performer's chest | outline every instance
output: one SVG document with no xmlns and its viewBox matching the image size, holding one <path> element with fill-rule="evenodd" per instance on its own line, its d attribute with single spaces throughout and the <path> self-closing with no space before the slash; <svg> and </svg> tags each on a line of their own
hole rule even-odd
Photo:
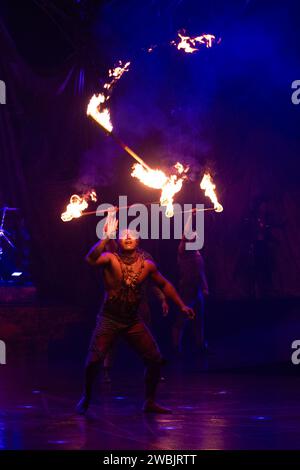
<svg viewBox="0 0 300 470">
<path fill-rule="evenodd" d="M 146 278 L 147 278 L 149 269 L 148 265 L 139 261 L 130 265 L 122 264 L 119 263 L 118 260 L 114 260 L 111 266 L 111 268 L 107 273 L 107 280 L 111 280 L 112 282 L 117 283 L 133 284 L 137 285 L 143 283 Z"/>
</svg>

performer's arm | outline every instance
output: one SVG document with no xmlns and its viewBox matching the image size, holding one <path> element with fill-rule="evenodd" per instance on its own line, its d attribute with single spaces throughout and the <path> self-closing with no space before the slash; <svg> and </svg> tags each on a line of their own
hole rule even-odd
<svg viewBox="0 0 300 470">
<path fill-rule="evenodd" d="M 118 225 L 118 222 L 115 217 L 109 216 L 111 214 L 108 214 L 107 221 L 104 228 L 103 235 L 103 239 L 93 246 L 85 258 L 88 263 L 92 265 L 103 265 L 109 263 L 111 259 L 111 255 L 110 251 L 116 251 L 117 247 L 115 240 L 112 238 L 115 236 Z"/>
<path fill-rule="evenodd" d="M 168 298 L 169 298 L 179 307 L 182 312 L 187 314 L 190 318 L 194 318 L 195 315 L 193 309 L 185 305 L 173 285 L 165 278 L 162 275 L 157 269 L 156 265 L 152 262 L 150 265 L 150 274 L 152 279 Z"/>
<path fill-rule="evenodd" d="M 163 312 L 163 316 L 167 316 L 169 312 L 169 306 L 167 302 L 166 297 L 163 291 L 156 285 L 152 285 L 151 287 L 153 292 L 155 296 L 161 304 L 162 312 Z"/>
<path fill-rule="evenodd" d="M 85 258 L 85 259 L 89 264 L 94 266 L 99 265 L 107 264 L 110 261 L 111 257 L 111 253 L 107 252 L 105 252 L 106 246 L 110 239 L 108 238 L 104 238 L 94 245 L 88 253 Z"/>
<path fill-rule="evenodd" d="M 114 253 L 118 251 L 118 246 L 117 242 L 113 239 L 110 239 L 109 242 L 106 247 L 106 251 L 108 251 L 112 253 Z"/>
</svg>

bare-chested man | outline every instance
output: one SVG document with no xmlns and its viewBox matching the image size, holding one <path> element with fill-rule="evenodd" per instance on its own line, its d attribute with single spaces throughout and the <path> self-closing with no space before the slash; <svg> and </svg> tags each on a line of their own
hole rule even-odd
<svg viewBox="0 0 300 470">
<path fill-rule="evenodd" d="M 157 386 L 160 379 L 160 372 L 162 357 L 159 349 L 149 330 L 139 317 L 138 312 L 143 282 L 149 277 L 159 287 L 167 297 L 174 301 L 181 311 L 189 317 L 194 319 L 194 312 L 190 307 L 186 306 L 170 282 L 163 277 L 153 262 L 144 258 L 143 254 L 137 249 L 139 241 L 135 233 L 127 230 L 120 234 L 119 243 L 120 248 L 119 253 L 104 252 L 106 245 L 109 241 L 109 231 L 104 239 L 99 242 L 91 249 L 86 258 L 90 265 L 102 266 L 106 295 L 101 314 L 99 315 L 90 346 L 85 369 L 85 388 L 84 393 L 77 406 L 77 412 L 84 415 L 90 404 L 93 383 L 97 375 L 98 367 L 103 361 L 112 344 L 118 335 L 122 335 L 138 353 L 145 362 L 145 400 L 143 409 L 145 412 L 164 413 L 171 411 L 155 403 L 155 395 Z"/>
</svg>

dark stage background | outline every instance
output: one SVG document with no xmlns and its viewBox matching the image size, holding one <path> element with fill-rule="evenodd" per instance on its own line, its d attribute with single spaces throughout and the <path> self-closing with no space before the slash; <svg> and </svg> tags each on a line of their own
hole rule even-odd
<svg viewBox="0 0 300 470">
<path fill-rule="evenodd" d="M 0 78 L 7 84 L 7 104 L 0 107 L 0 206 L 20 207 L 30 234 L 32 273 L 41 300 L 74 303 L 93 313 L 99 302 L 101 289 L 99 274 L 84 263 L 83 256 L 95 241 L 96 217 L 90 216 L 64 223 L 59 218 L 71 194 L 95 187 L 101 202 L 117 203 L 118 194 L 127 194 L 130 202 L 149 202 L 157 200 L 157 192 L 146 188 L 129 176 L 132 162 L 85 114 L 87 102 L 92 94 L 100 91 L 108 69 L 119 59 L 132 60 L 132 68 L 116 86 L 111 102 L 112 119 L 118 134 L 153 166 L 178 160 L 190 163 L 197 172 L 209 168 L 213 173 L 224 210 L 222 214 L 207 213 L 205 217 L 205 258 L 212 302 L 248 299 L 296 299 L 300 295 L 299 214 L 300 193 L 298 175 L 300 107 L 291 103 L 291 82 L 299 78 L 299 52 L 300 38 L 297 2 L 247 1 L 243 0 L 206 2 L 165 0 L 141 1 L 33 1 L 20 2 L 3 0 L 0 7 Z M 176 37 L 178 29 L 184 27 L 191 36 L 208 31 L 223 39 L 220 44 L 192 55 L 179 53 L 175 48 L 163 46 L 149 55 L 142 49 L 153 44 L 165 44 Z M 163 272 L 176 283 L 176 241 L 148 241 L 143 246 L 153 253 Z M 262 258 L 255 261 L 252 251 L 257 239 L 256 221 L 261 214 L 269 227 Z M 205 202 L 197 181 L 187 184 L 178 198 L 179 202 Z M 256 311 L 248 305 L 247 316 L 261 316 L 268 307 L 264 305 Z M 236 323 L 239 307 L 227 325 L 229 329 Z M 275 302 L 273 308 L 284 315 L 284 308 Z"/>
</svg>

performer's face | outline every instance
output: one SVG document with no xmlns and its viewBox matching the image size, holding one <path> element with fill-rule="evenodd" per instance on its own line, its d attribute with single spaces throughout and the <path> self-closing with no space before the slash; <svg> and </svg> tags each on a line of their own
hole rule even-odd
<svg viewBox="0 0 300 470">
<path fill-rule="evenodd" d="M 123 231 L 120 235 L 119 240 L 119 244 L 120 246 L 123 251 L 132 251 L 136 249 L 138 245 L 139 241 L 137 233 L 131 230 L 128 229 Z"/>
</svg>

